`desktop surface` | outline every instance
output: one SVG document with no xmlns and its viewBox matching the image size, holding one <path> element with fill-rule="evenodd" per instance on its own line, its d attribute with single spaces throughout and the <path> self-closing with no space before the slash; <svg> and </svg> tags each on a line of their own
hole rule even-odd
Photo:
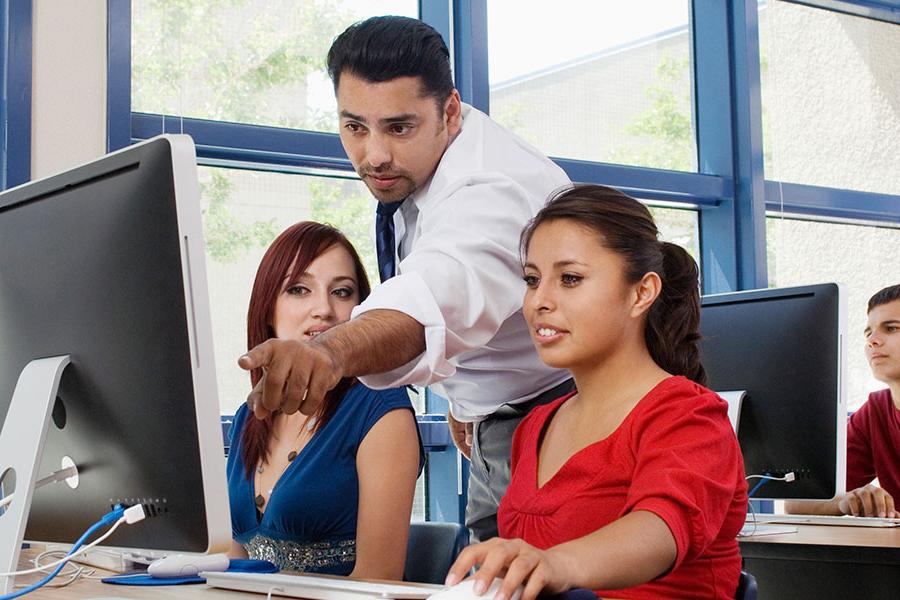
<svg viewBox="0 0 900 600">
<path fill-rule="evenodd" d="M 35 600 L 117 600 L 124 598 L 139 600 L 245 600 L 262 599 L 266 597 L 265 593 L 257 593 L 216 588 L 203 584 L 160 586 L 127 586 L 106 584 L 97 579 L 82 578 L 64 587 L 43 587 L 25 597 Z M 402 582 L 376 582 L 388 588 L 408 588 L 415 591 L 430 590 L 432 594 L 442 590 L 443 586 L 424 584 L 413 584 Z M 29 549 L 23 550 L 20 559 L 20 569 L 33 567 L 31 560 L 44 549 L 40 546 L 34 546 Z M 16 584 L 29 584 L 43 577 L 43 573 L 16 578 Z M 319 580 L 340 580 L 344 578 L 318 576 Z M 65 581 L 67 577 L 60 575 L 50 585 Z M 105 576 L 114 574 L 97 569 L 97 576 Z M 418 597 L 425 597 L 420 593 L 414 595 Z M 272 597 L 283 597 L 276 593 Z M 312 599 L 321 597 L 313 595 Z M 284 578 L 284 574 L 277 574 Z M 363 582 L 349 582 L 363 584 Z"/>
<path fill-rule="evenodd" d="M 209 588 L 205 585 L 158 586 L 150 587 L 128 586 L 119 586 L 102 583 L 99 579 L 86 579 L 82 578 L 65 587 L 43 587 L 24 597 L 31 600 L 99 600 L 125 598 L 139 600 L 244 600 L 261 596 Z M 23 551 L 20 560 L 20 569 L 33 567 L 30 561 L 41 551 L 42 547 L 33 547 Z M 16 584 L 31 583 L 42 578 L 43 574 L 17 577 Z M 51 584 L 67 580 L 65 576 L 59 576 Z M 99 574 L 108 575 L 113 574 L 97 570 Z"/>
<path fill-rule="evenodd" d="M 896 552 L 898 560 L 897 566 L 900 567 L 900 528 L 894 527 L 887 528 L 871 527 L 839 527 L 824 525 L 811 525 L 794 523 L 798 532 L 743 538 L 739 541 L 743 552 L 744 547 L 751 544 L 777 544 L 814 545 L 832 547 L 861 547 L 877 548 Z"/>
<path fill-rule="evenodd" d="M 756 523 L 803 524 L 812 525 L 826 525 L 848 527 L 900 527 L 900 518 L 875 517 L 823 515 L 789 514 L 760 514 L 754 515 L 748 514 L 746 520 L 747 524 Z"/>
<path fill-rule="evenodd" d="M 900 583 L 900 528 L 844 527 L 796 524 L 797 532 L 738 539 L 745 570 L 753 574 L 757 581 L 760 598 L 789 598 L 793 600 L 836 598 L 896 599 Z"/>
</svg>

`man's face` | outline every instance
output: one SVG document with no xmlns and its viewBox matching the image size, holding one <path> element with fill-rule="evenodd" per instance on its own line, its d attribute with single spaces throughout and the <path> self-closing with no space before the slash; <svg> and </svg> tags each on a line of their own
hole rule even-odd
<svg viewBox="0 0 900 600">
<path fill-rule="evenodd" d="M 418 189 L 430 179 L 447 147 L 460 128 L 460 101 L 456 89 L 440 107 L 434 97 L 424 95 L 419 77 L 401 77 L 383 82 L 371 82 L 346 71 L 341 74 L 337 91 L 337 101 L 340 123 L 340 137 L 345 150 L 356 171 L 376 198 L 382 203 L 394 203 L 402 200 Z"/>
<path fill-rule="evenodd" d="M 866 355 L 875 379 L 889 384 L 900 381 L 900 300 L 896 300 L 874 307 L 869 313 L 865 331 L 866 341 Z"/>
</svg>

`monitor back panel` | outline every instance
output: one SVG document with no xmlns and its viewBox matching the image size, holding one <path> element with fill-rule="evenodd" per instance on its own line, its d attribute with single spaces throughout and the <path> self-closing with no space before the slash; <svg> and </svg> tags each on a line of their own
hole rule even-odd
<svg viewBox="0 0 900 600">
<path fill-rule="evenodd" d="M 701 311 L 702 359 L 708 374 L 708 387 L 715 390 L 747 390 L 747 396 L 742 405 L 738 435 L 744 458 L 746 475 L 767 474 L 778 476 L 794 471 L 797 480 L 792 483 L 768 481 L 754 498 L 832 498 L 835 493 L 838 453 L 838 427 L 841 402 L 839 389 L 840 321 L 838 287 L 832 284 L 797 288 L 766 290 L 704 297 Z"/>
</svg>

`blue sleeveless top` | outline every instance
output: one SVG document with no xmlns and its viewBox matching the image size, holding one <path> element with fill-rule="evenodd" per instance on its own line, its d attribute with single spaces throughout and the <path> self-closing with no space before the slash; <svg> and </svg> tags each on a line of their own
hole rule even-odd
<svg viewBox="0 0 900 600">
<path fill-rule="evenodd" d="M 253 476 L 247 479 L 241 456 L 241 436 L 249 413 L 246 403 L 236 412 L 231 432 L 231 444 L 227 464 L 228 482 L 233 538 L 244 546 L 251 558 L 271 561 L 283 569 L 340 575 L 347 575 L 354 569 L 356 554 L 355 544 L 359 496 L 356 457 L 359 446 L 372 426 L 385 414 L 396 409 L 413 409 L 405 388 L 375 391 L 357 382 L 344 396 L 333 415 L 312 437 L 276 482 L 262 518 L 258 521 Z M 420 471 L 424 456 L 420 444 Z"/>
</svg>

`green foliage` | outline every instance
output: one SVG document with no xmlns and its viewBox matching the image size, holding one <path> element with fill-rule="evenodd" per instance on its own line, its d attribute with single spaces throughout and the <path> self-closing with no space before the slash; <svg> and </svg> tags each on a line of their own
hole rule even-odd
<svg viewBox="0 0 900 600">
<path fill-rule="evenodd" d="M 256 221 L 246 225 L 232 216 L 227 206 L 233 185 L 225 172 L 217 169 L 212 171 L 209 183 L 201 183 L 201 194 L 208 202 L 208 206 L 203 212 L 203 225 L 205 242 L 208 255 L 214 260 L 221 263 L 233 262 L 248 250 L 269 244 L 278 234 L 274 219 L 267 221 Z"/>
<path fill-rule="evenodd" d="M 694 170 L 695 152 L 692 122 L 690 111 L 690 96 L 679 97 L 679 91 L 691 86 L 684 86 L 684 79 L 689 77 L 690 62 L 688 58 L 664 57 L 657 67 L 658 84 L 647 89 L 646 93 L 651 102 L 650 109 L 637 117 L 625 130 L 633 135 L 649 138 L 653 143 L 643 144 L 639 150 L 632 151 L 622 150 L 612 153 L 612 161 L 626 164 L 683 171 Z"/>
<path fill-rule="evenodd" d="M 245 123 L 322 130 L 334 128 L 334 116 L 327 111 L 306 108 L 307 83 L 311 74 L 324 68 L 326 50 L 351 16 L 330 0 L 144 0 L 133 3 L 132 99 L 134 110 Z M 204 211 L 204 232 L 208 255 L 217 262 L 226 263 L 237 260 L 248 250 L 269 244 L 278 232 L 275 220 L 246 222 L 234 217 L 229 207 L 233 187 L 226 172 L 216 169 L 201 189 L 207 207 Z M 313 204 L 323 207 L 334 200 L 327 186 L 313 186 Z M 331 220 L 358 219 L 348 203 Z"/>
<path fill-rule="evenodd" d="M 321 0 L 230 0 L 226 1 L 168 0 L 148 0 L 135 4 L 133 26 L 134 45 L 132 71 L 132 99 L 135 110 L 245 123 L 274 125 L 296 128 L 333 127 L 333 119 L 323 120 L 320 113 L 306 111 L 306 85 L 310 73 L 324 69 L 325 52 L 333 39 L 351 17 L 332 2 Z"/>
<path fill-rule="evenodd" d="M 373 216 L 372 200 L 367 190 L 358 182 L 344 181 L 342 185 L 336 185 L 336 180 L 317 178 L 310 181 L 311 207 L 311 219 L 317 221 L 330 224 L 341 230 L 355 247 L 373 284 L 378 281 L 377 261 L 372 238 Z"/>
</svg>

